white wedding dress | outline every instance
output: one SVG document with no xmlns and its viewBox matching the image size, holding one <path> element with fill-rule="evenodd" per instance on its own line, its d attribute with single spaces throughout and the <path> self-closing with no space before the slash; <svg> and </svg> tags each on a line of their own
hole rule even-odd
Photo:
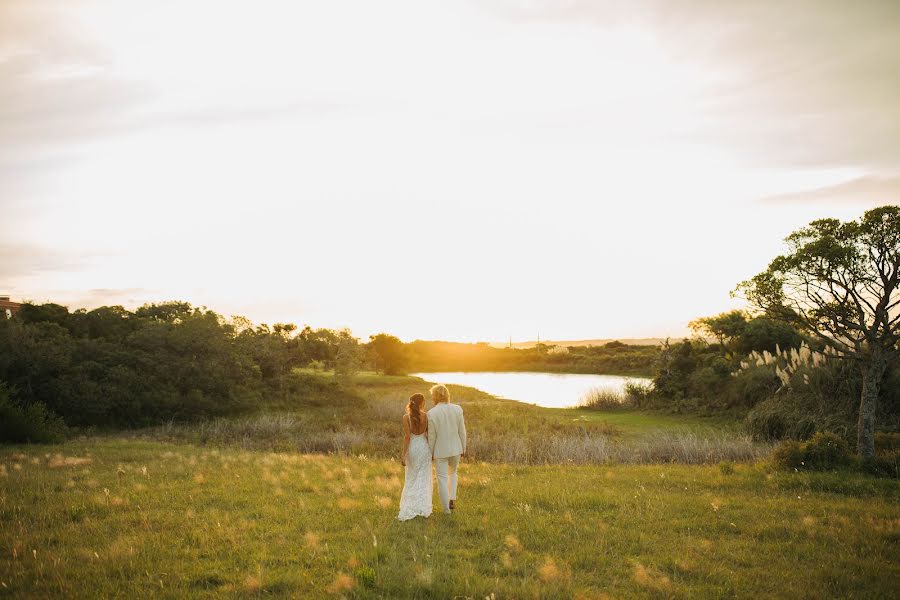
<svg viewBox="0 0 900 600">
<path fill-rule="evenodd" d="M 397 519 L 401 521 L 409 520 L 418 516 L 429 517 L 432 512 L 432 497 L 433 489 L 431 451 L 427 440 L 426 433 L 416 435 L 411 433 L 407 455 L 405 471 L 405 483 L 401 496 L 399 513 Z"/>
</svg>

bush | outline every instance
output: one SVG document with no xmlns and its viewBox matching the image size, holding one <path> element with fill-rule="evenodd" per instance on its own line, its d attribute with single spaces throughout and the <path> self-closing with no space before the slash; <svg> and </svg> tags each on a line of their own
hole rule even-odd
<svg viewBox="0 0 900 600">
<path fill-rule="evenodd" d="M 634 407 L 639 408 L 647 406 L 654 389 L 651 384 L 646 384 L 638 382 L 627 382 L 624 387 L 624 394 L 626 398 Z"/>
<path fill-rule="evenodd" d="M 900 433 L 896 432 L 876 432 L 874 441 L 875 445 L 876 454 L 883 454 L 888 455 L 900 453 Z"/>
<path fill-rule="evenodd" d="M 789 416 L 785 414 L 777 402 L 765 401 L 753 409 L 746 417 L 745 426 L 749 434 L 757 441 L 764 441 L 779 440 L 786 437 L 790 426 Z"/>
<path fill-rule="evenodd" d="M 892 454 L 878 455 L 871 459 L 865 460 L 860 465 L 863 471 L 876 476 L 898 478 L 900 478 L 900 452 L 896 452 Z"/>
<path fill-rule="evenodd" d="M 847 417 L 821 408 L 809 397 L 787 391 L 760 403 L 749 412 L 745 420 L 746 429 L 756 441 L 768 441 L 784 439 L 806 440 L 812 437 L 816 431 L 828 431 L 847 436 L 850 432 Z"/>
<path fill-rule="evenodd" d="M 821 470 L 830 470 L 851 464 L 853 460 L 848 443 L 842 438 L 832 433 L 818 432 L 808 442 L 787 441 L 782 443 L 773 451 L 772 459 L 775 465 L 782 468 Z"/>
<path fill-rule="evenodd" d="M 767 399 L 772 397 L 781 385 L 778 379 L 770 369 L 764 368 L 751 368 L 738 371 L 725 388 L 724 392 L 728 406 L 733 407 L 742 407 L 751 409 Z"/>
<path fill-rule="evenodd" d="M 12 398 L 6 385 L 0 382 L 0 443 L 51 443 L 61 441 L 65 436 L 66 427 L 62 419 L 50 411 L 42 403 L 21 404 Z"/>
<path fill-rule="evenodd" d="M 826 470 L 848 465 L 852 462 L 852 455 L 848 443 L 842 438 L 833 433 L 825 432 L 818 432 L 805 443 L 806 463 L 811 469 Z"/>
<path fill-rule="evenodd" d="M 582 400 L 580 407 L 591 410 L 619 410 L 630 407 L 629 397 L 626 396 L 616 391 L 602 388 L 596 388 L 589 391 Z"/>
<path fill-rule="evenodd" d="M 794 440 L 788 440 L 783 442 L 776 447 L 772 454 L 772 461 L 777 467 L 785 469 L 799 469 L 805 466 L 805 455 L 802 443 Z"/>
</svg>

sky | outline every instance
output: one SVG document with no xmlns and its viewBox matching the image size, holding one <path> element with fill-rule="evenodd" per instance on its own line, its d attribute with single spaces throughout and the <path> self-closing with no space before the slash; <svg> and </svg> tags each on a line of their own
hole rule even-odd
<svg viewBox="0 0 900 600">
<path fill-rule="evenodd" d="M 480 341 L 682 336 L 691 319 L 743 306 L 728 293 L 781 252 L 785 235 L 818 217 L 857 218 L 870 207 L 900 203 L 900 5 L 894 1 L 779 0 L 467 1 L 402 0 L 305 2 L 189 0 L 1 0 L 0 5 L 0 295 L 87 308 L 179 299 L 259 322 L 350 328 L 358 337 L 386 331 L 405 339 Z"/>
</svg>

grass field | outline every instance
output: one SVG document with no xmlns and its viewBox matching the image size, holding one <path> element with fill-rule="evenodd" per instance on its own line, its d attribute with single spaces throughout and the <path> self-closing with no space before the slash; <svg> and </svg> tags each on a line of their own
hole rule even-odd
<svg viewBox="0 0 900 600">
<path fill-rule="evenodd" d="M 450 385 L 453 401 L 463 406 L 471 434 L 469 448 L 473 457 L 487 462 L 513 464 L 595 464 L 611 462 L 642 463 L 676 462 L 709 464 L 723 461 L 752 461 L 767 456 L 770 446 L 752 443 L 740 429 L 740 423 L 732 419 L 624 411 L 600 412 L 592 410 L 544 408 L 494 397 L 473 388 Z M 297 405 L 285 404 L 272 411 L 237 418 L 221 419 L 199 424 L 170 425 L 125 434 L 146 440 L 232 446 L 256 450 L 306 452 L 340 452 L 386 458 L 399 455 L 400 420 L 410 393 L 426 392 L 431 384 L 417 377 L 388 377 L 362 373 L 352 382 L 336 383 L 328 373 L 305 372 L 297 374 L 315 385 L 309 394 L 298 396 Z"/>
<path fill-rule="evenodd" d="M 656 465 L 620 466 L 523 466 L 463 463 L 458 514 L 402 523 L 394 521 L 403 473 L 396 461 L 361 457 L 259 452 L 112 439 L 88 439 L 57 446 L 0 448 L 0 596 L 23 598 L 176 597 L 230 597 L 483 598 L 494 598 L 765 597 L 892 597 L 900 587 L 900 487 L 897 482 L 850 473 L 822 474 L 769 472 L 762 463 L 735 467 Z"/>
</svg>

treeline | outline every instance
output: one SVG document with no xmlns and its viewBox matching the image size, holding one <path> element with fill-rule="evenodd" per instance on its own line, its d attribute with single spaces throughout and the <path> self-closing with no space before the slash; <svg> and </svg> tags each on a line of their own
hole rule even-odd
<svg viewBox="0 0 900 600">
<path fill-rule="evenodd" d="M 866 211 L 859 219 L 844 222 L 829 218 L 815 220 L 785 237 L 785 251 L 772 259 L 765 270 L 738 284 L 732 293 L 746 299 L 755 319 L 738 310 L 694 322 L 692 327 L 718 341 L 713 345 L 691 340 L 663 348 L 653 391 L 637 391 L 631 395 L 637 404 L 663 400 L 678 409 L 693 405 L 714 409 L 740 408 L 748 411 L 748 427 L 756 437 L 805 439 L 817 432 L 838 434 L 855 445 L 859 460 L 868 463 L 876 460 L 876 432 L 896 437 L 900 422 L 900 298 L 900 205 L 887 205 Z M 900 451 L 891 458 L 895 467 L 900 463 Z"/>
<path fill-rule="evenodd" d="M 338 378 L 366 368 L 391 375 L 415 371 L 492 370 L 648 374 L 659 353 L 658 347 L 634 346 L 613 342 L 601 347 L 560 348 L 542 345 L 527 349 L 497 348 L 482 344 L 418 341 L 406 344 L 389 334 L 375 335 L 364 345 L 347 330 L 301 328 L 289 323 L 255 325 L 242 316 L 228 319 L 208 309 L 177 301 L 145 305 L 133 311 L 117 306 L 74 310 L 54 303 L 24 304 L 13 318 L 0 320 L 0 440 L 24 441 L 53 438 L 65 426 L 129 427 L 234 414 L 326 393 L 322 378 L 304 376 L 297 367 L 333 371 Z"/>
<path fill-rule="evenodd" d="M 4 438 L 16 438 L 8 423 L 41 419 L 44 413 L 61 417 L 67 425 L 136 426 L 165 421 L 232 414 L 285 399 L 300 392 L 316 394 L 316 379 L 295 376 L 294 367 L 312 365 L 352 373 L 365 359 L 365 350 L 348 331 L 298 329 L 294 324 L 257 325 L 239 316 L 228 321 L 213 311 L 180 302 L 145 305 L 132 312 L 117 305 L 71 312 L 58 304 L 25 304 L 13 319 L 0 319 L 0 414 L 7 422 Z"/>
<path fill-rule="evenodd" d="M 662 409 L 674 412 L 729 413 L 744 417 L 748 431 L 757 439 L 770 440 L 787 438 L 805 440 L 817 432 L 831 432 L 853 442 L 863 380 L 858 365 L 842 357 L 790 325 L 764 315 L 751 317 L 740 310 L 697 320 L 690 324 L 700 336 L 664 345 L 659 353 L 652 389 L 630 388 L 629 403 L 636 408 Z M 889 364 L 879 398 L 877 419 L 883 430 L 892 431 L 900 428 L 900 365 L 894 361 Z"/>
<path fill-rule="evenodd" d="M 408 363 L 407 367 L 411 372 L 428 371 L 533 371 L 635 375 L 649 375 L 659 354 L 659 346 L 636 346 L 613 341 L 601 346 L 562 347 L 541 344 L 528 348 L 493 347 L 486 343 L 460 343 L 436 341 L 415 341 L 405 345 Z"/>
</svg>

